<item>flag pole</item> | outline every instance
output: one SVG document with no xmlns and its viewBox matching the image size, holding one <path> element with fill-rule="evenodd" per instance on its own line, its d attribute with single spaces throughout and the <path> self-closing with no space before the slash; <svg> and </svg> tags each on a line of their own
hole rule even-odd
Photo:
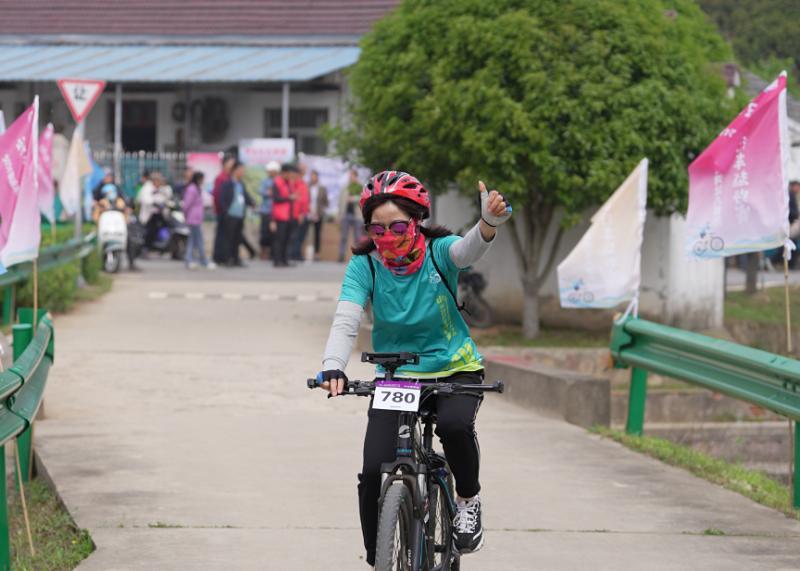
<svg viewBox="0 0 800 571">
<path fill-rule="evenodd" d="M 787 245 L 784 249 L 783 263 L 784 261 L 784 290 L 785 312 L 786 324 L 787 356 L 791 357 L 793 350 L 793 343 L 791 327 L 791 313 L 789 283 L 789 269 L 788 264 L 791 253 L 791 248 Z M 794 482 L 797 459 L 794 454 L 795 447 L 794 442 L 795 432 L 791 417 L 788 421 L 790 451 L 789 460 L 789 483 Z"/>
<path fill-rule="evenodd" d="M 35 335 L 37 324 L 38 309 L 39 279 L 38 258 L 33 259 L 33 322 L 32 320 L 33 334 Z"/>
</svg>

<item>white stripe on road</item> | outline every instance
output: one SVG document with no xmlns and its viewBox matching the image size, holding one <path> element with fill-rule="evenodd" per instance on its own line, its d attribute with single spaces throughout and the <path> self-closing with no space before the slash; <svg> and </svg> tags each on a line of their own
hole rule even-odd
<svg viewBox="0 0 800 571">
<path fill-rule="evenodd" d="M 281 301 L 305 303 L 316 302 L 328 302 L 335 301 L 336 297 L 316 294 L 307 294 L 283 295 L 271 293 L 267 293 L 258 295 L 229 292 L 220 294 L 216 293 L 188 292 L 184 293 L 174 292 L 170 293 L 164 292 L 148 292 L 148 298 L 152 300 L 161 300 L 165 299 L 204 300 L 212 301 L 221 299 L 229 301 L 259 301 L 270 302 Z"/>
</svg>

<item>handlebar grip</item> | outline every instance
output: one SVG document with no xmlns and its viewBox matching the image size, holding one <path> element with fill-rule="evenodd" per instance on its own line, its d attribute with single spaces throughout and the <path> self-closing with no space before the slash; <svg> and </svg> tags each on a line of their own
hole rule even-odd
<svg viewBox="0 0 800 571">
<path fill-rule="evenodd" d="M 505 386 L 503 381 L 496 381 L 494 384 L 496 389 L 498 393 L 502 394 L 504 391 Z"/>
<path fill-rule="evenodd" d="M 321 372 L 317 374 L 316 378 L 307 378 L 307 387 L 310 389 L 314 389 L 320 387 L 323 381 L 322 378 L 322 374 Z"/>
</svg>

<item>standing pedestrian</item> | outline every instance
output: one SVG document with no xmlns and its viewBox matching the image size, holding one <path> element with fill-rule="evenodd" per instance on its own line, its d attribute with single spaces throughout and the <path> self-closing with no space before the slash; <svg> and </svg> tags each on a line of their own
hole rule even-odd
<svg viewBox="0 0 800 571">
<path fill-rule="evenodd" d="M 314 229 L 314 259 L 318 261 L 321 245 L 321 232 L 324 219 L 325 213 L 329 205 L 329 201 L 327 189 L 319 183 L 319 174 L 317 170 L 310 171 L 310 183 L 309 187 L 310 203 L 309 220 Z"/>
<path fill-rule="evenodd" d="M 222 209 L 220 203 L 220 198 L 223 185 L 230 180 L 231 171 L 237 159 L 229 156 L 223 161 L 222 170 L 217 176 L 214 182 L 212 193 L 214 212 L 216 216 L 216 226 L 212 258 L 218 264 L 223 264 L 226 260 L 229 249 L 225 242 L 225 232 L 224 227 L 225 213 Z"/>
<path fill-rule="evenodd" d="M 272 218 L 275 225 L 275 233 L 272 252 L 273 261 L 276 268 L 289 266 L 288 259 L 288 247 L 292 216 L 293 202 L 292 176 L 294 167 L 289 164 L 284 164 L 281 168 L 281 173 L 273 179 L 273 198 Z"/>
<path fill-rule="evenodd" d="M 292 176 L 292 186 L 295 197 L 292 216 L 293 224 L 293 228 L 291 234 L 290 259 L 296 261 L 303 261 L 302 245 L 305 240 L 309 224 L 308 217 L 310 206 L 309 189 L 304 179 L 302 171 L 302 170 Z"/>
<path fill-rule="evenodd" d="M 182 180 L 174 186 L 174 195 L 177 200 L 182 200 L 184 191 L 192 181 L 192 178 L 195 173 L 191 168 L 187 166 L 184 170 Z"/>
<path fill-rule="evenodd" d="M 276 161 L 270 161 L 266 167 L 267 177 L 262 181 L 259 193 L 261 197 L 260 214 L 260 236 L 259 241 L 261 248 L 260 256 L 262 260 L 269 260 L 268 250 L 272 247 L 274 237 L 272 230 L 272 209 L 273 205 L 272 198 L 273 186 L 274 178 L 279 175 L 281 168 L 280 164 Z"/>
<path fill-rule="evenodd" d="M 242 238 L 244 222 L 247 207 L 252 205 L 252 201 L 247 192 L 243 181 L 244 165 L 236 160 L 232 166 L 231 177 L 223 184 L 220 194 L 220 209 L 223 214 L 223 222 L 224 238 L 227 249 L 224 262 L 229 267 L 243 267 L 246 265 L 241 261 L 239 251 L 242 244 Z"/>
<path fill-rule="evenodd" d="M 362 188 L 359 182 L 358 173 L 354 167 L 350 172 L 350 177 L 348 186 L 340 191 L 338 220 L 340 225 L 341 234 L 339 252 L 339 262 L 344 262 L 345 252 L 348 246 L 349 233 L 352 231 L 353 237 L 354 245 L 359 243 L 362 237 L 362 232 L 363 220 L 360 208 L 357 207 L 360 197 Z"/>
<path fill-rule="evenodd" d="M 215 269 L 217 264 L 208 261 L 206 256 L 202 228 L 204 213 L 202 190 L 204 176 L 202 172 L 197 172 L 192 174 L 189 182 L 183 190 L 182 207 L 190 233 L 186 253 L 186 263 L 189 270 L 197 269 L 198 263 L 209 269 Z"/>
</svg>

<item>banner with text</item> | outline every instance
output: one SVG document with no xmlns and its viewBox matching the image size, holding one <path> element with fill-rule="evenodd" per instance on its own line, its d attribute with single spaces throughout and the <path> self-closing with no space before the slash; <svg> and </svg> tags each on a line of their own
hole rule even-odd
<svg viewBox="0 0 800 571">
<path fill-rule="evenodd" d="M 92 172 L 92 167 L 86 152 L 84 142 L 79 129 L 75 129 L 73 135 L 62 177 L 59 183 L 59 194 L 64 211 L 70 215 L 75 215 L 81 203 L 82 185 L 82 178 Z"/>
<path fill-rule="evenodd" d="M 591 219 L 591 225 L 577 245 L 557 268 L 560 302 L 563 308 L 612 308 L 622 302 L 634 299 L 638 294 L 641 278 L 641 247 L 646 216 L 647 194 L 648 160 L 644 159 Z"/>
<path fill-rule="evenodd" d="M 246 165 L 251 166 L 264 166 L 271 161 L 276 161 L 280 163 L 292 162 L 295 158 L 295 139 L 268 138 L 256 138 L 254 139 L 243 139 L 239 141 L 239 160 Z"/>
<path fill-rule="evenodd" d="M 38 255 L 40 239 L 40 218 L 37 193 L 38 117 L 39 100 L 37 96 L 32 104 L 0 137 L 0 162 L 3 173 L 0 177 L 0 261 L 4 270 L 11 265 L 35 259 Z"/>
<path fill-rule="evenodd" d="M 41 135 L 39 143 L 38 170 L 38 200 L 40 212 L 51 224 L 55 224 L 55 191 L 52 173 L 52 151 L 54 131 L 53 123 L 49 123 Z"/>
<path fill-rule="evenodd" d="M 789 145 L 786 104 L 786 77 L 784 73 L 755 98 L 689 167 L 689 200 L 686 249 L 689 256 L 699 258 L 714 258 L 764 250 L 783 246 L 788 238 L 788 173 Z"/>
</svg>

